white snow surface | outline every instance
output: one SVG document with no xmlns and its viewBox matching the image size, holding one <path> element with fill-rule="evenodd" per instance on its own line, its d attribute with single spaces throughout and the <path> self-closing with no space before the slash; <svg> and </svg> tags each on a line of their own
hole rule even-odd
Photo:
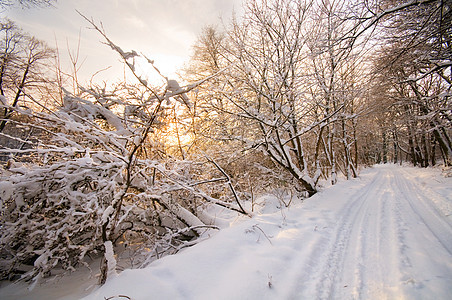
<svg viewBox="0 0 452 300">
<path fill-rule="evenodd" d="M 270 204 L 253 218 L 241 218 L 209 239 L 179 253 L 156 261 L 144 269 L 125 270 L 83 299 L 126 299 L 117 296 L 124 295 L 136 300 L 141 299 L 436 299 L 452 299 L 452 177 L 444 177 L 438 169 L 423 169 L 390 165 L 381 165 L 363 171 L 358 179 L 348 180 L 327 188 L 301 203 L 295 203 L 289 208 L 276 208 L 276 199 L 270 195 L 260 200 Z M 2 295 L 3 288 L 0 292 L 0 299 L 48 299 L 38 292 L 15 298 Z M 80 295 L 72 295 L 73 299 L 79 299 Z M 57 299 L 71 299 L 70 295 Z"/>
</svg>

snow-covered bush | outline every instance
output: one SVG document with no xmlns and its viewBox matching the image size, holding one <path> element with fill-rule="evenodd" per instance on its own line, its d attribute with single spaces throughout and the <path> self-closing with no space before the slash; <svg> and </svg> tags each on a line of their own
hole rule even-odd
<svg viewBox="0 0 452 300">
<path fill-rule="evenodd" d="M 95 154 L 92 158 L 88 153 L 83 157 L 67 160 L 63 159 L 51 164 L 16 167 L 9 170 L 10 175 L 3 179 L 1 188 L 2 197 L 1 244 L 10 266 L 5 275 L 14 274 L 21 264 L 31 264 L 35 267 L 29 275 L 34 275 L 38 273 L 47 274 L 51 269 L 59 264 L 65 269 L 72 269 L 82 260 L 86 254 L 95 250 L 99 250 L 102 231 L 99 225 L 106 210 L 120 191 L 120 186 L 117 181 L 121 180 L 121 170 L 125 166 L 113 162 L 101 164 Z"/>
<path fill-rule="evenodd" d="M 3 153 L 34 153 L 34 161 L 21 163 L 10 161 L 9 169 L 3 171 L 0 187 L 1 202 L 0 239 L 3 260 L 7 263 L 2 269 L 3 277 L 13 275 L 25 265 L 34 265 L 26 274 L 27 278 L 47 274 L 56 266 L 71 270 L 83 262 L 87 254 L 105 252 L 105 242 L 122 243 L 151 243 L 170 234 L 173 245 L 177 234 L 181 240 L 200 235 L 208 228 L 196 215 L 198 206 L 202 207 L 203 203 L 212 202 L 239 211 L 232 203 L 218 200 L 210 196 L 200 189 L 202 173 L 196 173 L 190 161 L 179 161 L 166 156 L 159 149 L 157 130 L 164 124 L 165 110 L 161 105 L 163 101 L 173 101 L 165 97 L 152 99 L 144 104 L 132 104 L 124 99 L 114 98 L 112 94 L 107 98 L 90 90 L 86 92 L 84 98 L 66 94 L 63 107 L 56 111 L 37 112 L 10 107 L 17 115 L 24 115 L 31 121 L 21 125 L 40 129 L 42 137 L 37 147 L 25 149 L 2 148 Z M 15 138 L 2 133 L 5 138 Z M 103 282 L 107 273 L 103 273 Z M 105 267 L 112 268 L 105 262 Z"/>
<path fill-rule="evenodd" d="M 120 84 L 109 92 L 102 88 L 80 88 L 81 94 L 76 96 L 66 91 L 61 105 L 25 109 L 8 105 L 8 101 L 3 101 L 0 108 L 12 112 L 5 129 L 15 125 L 30 129 L 30 137 L 17 137 L 13 131 L 0 132 L 3 139 L 16 140 L 27 147 L 2 145 L 0 152 L 12 157 L 0 175 L 0 246 L 1 272 L 2 278 L 11 278 L 19 274 L 24 278 L 38 278 L 48 275 L 56 267 L 71 270 L 86 262 L 89 255 L 104 256 L 101 266 L 100 283 L 104 283 L 108 275 L 115 271 L 115 250 L 133 245 L 134 249 L 147 248 L 155 250 L 157 257 L 167 250 L 172 253 L 185 246 L 187 241 L 201 235 L 214 227 L 204 214 L 202 222 L 197 215 L 206 203 L 212 203 L 245 214 L 229 177 L 213 160 L 206 158 L 201 162 L 195 163 L 187 159 L 179 160 L 166 154 L 159 138 L 159 133 L 168 122 L 168 117 L 177 102 L 190 109 L 190 104 L 186 93 L 204 81 L 181 87 L 177 82 L 164 77 L 166 84 L 159 87 L 151 86 L 135 72 L 134 60 L 138 55 L 134 52 L 124 52 L 105 37 L 108 43 L 123 59 L 138 81 L 135 85 Z M 209 184 L 225 184 L 233 196 L 221 200 L 209 195 L 209 189 L 203 188 Z M 220 175 L 216 178 L 198 169 L 206 164 L 214 165 Z M 23 154 L 30 154 L 28 160 L 20 160 Z"/>
</svg>

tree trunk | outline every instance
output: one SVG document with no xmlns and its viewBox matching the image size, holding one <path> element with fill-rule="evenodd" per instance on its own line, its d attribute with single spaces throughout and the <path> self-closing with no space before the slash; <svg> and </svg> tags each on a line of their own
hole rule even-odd
<svg viewBox="0 0 452 300">
<path fill-rule="evenodd" d="M 14 107 L 16 106 L 19 100 L 21 94 L 25 85 L 26 79 L 29 71 L 30 65 L 31 64 L 27 64 L 27 66 L 23 74 L 21 82 L 19 85 L 14 99 L 12 105 Z M 7 121 L 7 119 L 9 119 L 11 115 L 11 111 L 5 108 L 4 114 L 5 112 L 4 119 L 0 124 L 0 131 L 1 133 L 4 129 L 6 125 Z"/>
</svg>

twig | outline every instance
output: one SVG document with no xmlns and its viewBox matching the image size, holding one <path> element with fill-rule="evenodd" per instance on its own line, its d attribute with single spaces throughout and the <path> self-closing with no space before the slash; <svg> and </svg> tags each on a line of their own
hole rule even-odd
<svg viewBox="0 0 452 300">
<path fill-rule="evenodd" d="M 242 211 L 243 213 L 248 215 L 248 214 L 242 206 L 240 202 L 240 200 L 232 184 L 230 176 L 216 163 L 216 161 L 210 158 L 206 155 L 205 154 L 206 159 L 210 162 L 215 165 L 215 166 L 225 177 L 227 181 L 227 183 L 230 188 L 239 207 Z"/>
<path fill-rule="evenodd" d="M 272 242 L 271 241 L 264 231 L 256 224 L 252 226 L 252 228 L 256 228 L 260 230 L 267 239 L 272 246 L 273 246 Z"/>
<path fill-rule="evenodd" d="M 104 300 L 109 300 L 117 298 L 120 299 L 131 299 L 129 300 L 133 299 L 128 296 L 124 295 L 118 295 L 116 296 L 112 296 L 107 298 L 105 297 L 104 296 Z"/>
</svg>

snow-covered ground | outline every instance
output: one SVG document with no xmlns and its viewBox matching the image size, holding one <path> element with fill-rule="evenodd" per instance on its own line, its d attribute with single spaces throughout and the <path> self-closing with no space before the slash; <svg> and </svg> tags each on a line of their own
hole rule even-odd
<svg viewBox="0 0 452 300">
<path fill-rule="evenodd" d="M 452 177 L 446 178 L 436 169 L 423 169 L 390 165 L 382 165 L 363 171 L 359 179 L 344 181 L 317 194 L 303 203 L 295 203 L 289 208 L 275 208 L 270 214 L 268 205 L 265 211 L 251 219 L 236 220 L 233 225 L 205 241 L 176 255 L 167 257 L 153 263 L 145 269 L 126 270 L 89 295 L 84 299 L 128 299 L 114 296 L 123 295 L 135 300 L 142 299 L 452 299 Z M 34 292 L 13 296 L 14 284 L 0 290 L 0 299 L 45 299 L 49 287 L 37 287 Z M 59 299 L 78 299 L 82 293 L 64 296 L 60 293 Z M 269 196 L 264 200 L 270 203 L 278 203 Z"/>
</svg>

